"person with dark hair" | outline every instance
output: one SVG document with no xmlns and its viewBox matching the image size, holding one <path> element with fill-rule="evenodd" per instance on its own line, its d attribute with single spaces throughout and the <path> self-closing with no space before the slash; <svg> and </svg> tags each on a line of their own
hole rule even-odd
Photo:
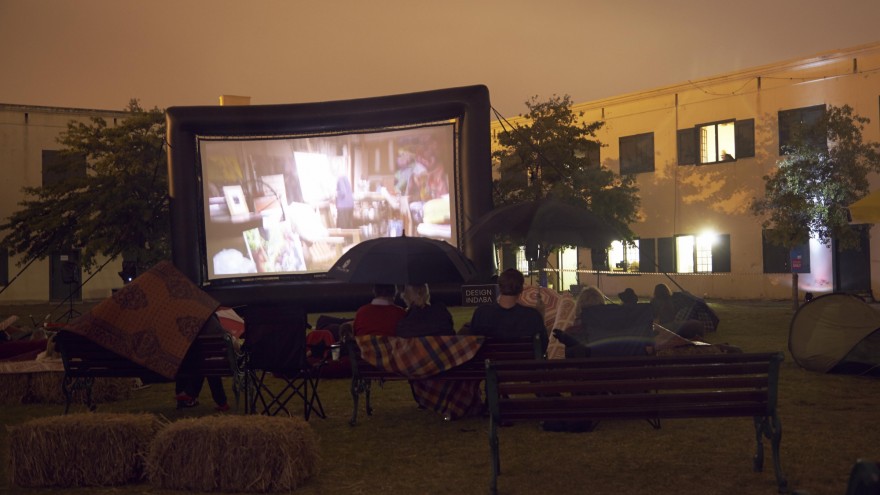
<svg viewBox="0 0 880 495">
<path fill-rule="evenodd" d="M 405 285 L 402 297 L 407 307 L 405 317 L 398 322 L 396 332 L 397 337 L 414 337 L 444 335 L 455 335 L 453 317 L 445 305 L 439 302 L 431 303 L 429 290 L 427 284 Z"/>
<path fill-rule="evenodd" d="M 375 284 L 373 291 L 374 297 L 370 303 L 362 306 L 357 310 L 353 323 L 354 336 L 373 335 L 395 336 L 398 322 L 406 316 L 405 310 L 393 302 L 396 295 L 396 287 L 392 284 Z"/>
<path fill-rule="evenodd" d="M 632 288 L 626 288 L 623 292 L 618 293 L 618 297 L 623 305 L 630 305 L 637 304 L 639 299 L 637 295 Z"/>
<path fill-rule="evenodd" d="M 672 294 L 669 288 L 666 284 L 661 283 L 656 285 L 650 302 L 653 308 L 654 314 L 654 321 L 659 324 L 668 328 L 674 322 L 676 314 L 675 306 L 672 298 Z"/>
<path fill-rule="evenodd" d="M 517 303 L 524 286 L 524 277 L 522 273 L 513 268 L 503 271 L 498 277 L 498 284 L 500 294 L 496 303 L 477 307 L 474 312 L 469 327 L 469 333 L 489 337 L 503 339 L 518 339 L 524 337 L 531 337 L 538 333 L 546 345 L 547 334 L 541 313 L 536 309 Z"/>
</svg>

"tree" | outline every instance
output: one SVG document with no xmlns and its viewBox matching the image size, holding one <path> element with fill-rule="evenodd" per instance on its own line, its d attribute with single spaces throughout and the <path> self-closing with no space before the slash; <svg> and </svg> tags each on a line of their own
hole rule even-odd
<svg viewBox="0 0 880 495">
<path fill-rule="evenodd" d="M 880 143 L 863 141 L 863 128 L 870 120 L 854 113 L 851 107 L 845 105 L 841 107 L 829 106 L 823 117 L 814 124 L 795 126 L 791 131 L 791 142 L 781 150 L 784 154 L 777 162 L 778 169 L 764 177 L 765 193 L 763 198 L 755 198 L 751 205 L 752 214 L 764 218 L 763 227 L 768 230 L 768 240 L 789 250 L 806 243 L 812 236 L 828 247 L 834 239 L 844 248 L 858 248 L 860 233 L 849 224 L 847 206 L 869 193 L 869 173 L 880 172 Z M 793 300 L 796 309 L 798 302 L 797 273 L 792 272 Z"/>
<path fill-rule="evenodd" d="M 47 172 L 59 180 L 46 182 L 43 186 L 22 188 L 26 198 L 19 203 L 20 209 L 12 214 L 0 228 L 5 234 L 1 244 L 13 254 L 23 254 L 19 265 L 42 259 L 53 253 L 79 250 L 82 266 L 88 270 L 98 266 L 98 257 L 114 258 L 121 254 L 143 266 L 149 266 L 160 260 L 169 258 L 169 234 L 167 157 L 164 146 L 165 130 L 164 112 L 156 108 L 148 111 L 141 108 L 137 100 L 131 100 L 126 110 L 129 114 L 115 126 L 110 126 L 103 118 L 93 117 L 89 123 L 69 122 L 66 131 L 58 138 L 62 147 L 59 163 Z M 82 169 L 84 163 L 85 173 L 70 173 Z"/>
<path fill-rule="evenodd" d="M 619 232 L 621 239 L 631 239 L 633 235 L 628 225 L 636 220 L 640 203 L 634 175 L 621 176 L 601 165 L 598 159 L 598 151 L 602 145 L 596 138 L 596 133 L 605 123 L 600 121 L 590 123 L 582 122 L 583 112 L 573 112 L 570 96 L 554 96 L 545 101 L 539 101 L 536 95 L 526 102 L 529 111 L 523 116 L 527 123 L 497 134 L 499 148 L 493 152 L 493 160 L 500 173 L 500 178 L 493 181 L 493 199 L 496 206 L 552 197 L 584 207 L 602 218 Z M 558 246 L 543 246 L 539 263 L 543 267 L 550 252 Z"/>
</svg>

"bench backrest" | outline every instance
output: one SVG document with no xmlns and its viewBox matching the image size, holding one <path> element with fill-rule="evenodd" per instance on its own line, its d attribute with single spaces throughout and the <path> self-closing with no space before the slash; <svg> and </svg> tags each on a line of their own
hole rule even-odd
<svg viewBox="0 0 880 495">
<path fill-rule="evenodd" d="M 568 359 L 563 360 L 486 362 L 487 398 L 493 420 L 570 420 L 752 416 L 774 416 L 776 408 L 779 365 L 783 358 L 781 353 L 734 354 Z"/>
<path fill-rule="evenodd" d="M 56 344 L 61 354 L 66 375 L 71 378 L 82 377 L 137 377 L 147 382 L 167 382 L 169 379 L 105 348 L 84 337 L 62 329 L 56 336 Z M 178 372 L 178 376 L 232 376 L 232 369 L 229 350 L 231 343 L 224 334 L 198 335 L 191 345 Z"/>
</svg>

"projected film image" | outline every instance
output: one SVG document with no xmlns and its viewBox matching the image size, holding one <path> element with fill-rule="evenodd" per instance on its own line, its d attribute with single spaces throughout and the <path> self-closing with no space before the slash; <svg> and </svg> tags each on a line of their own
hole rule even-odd
<svg viewBox="0 0 880 495">
<path fill-rule="evenodd" d="M 348 134 L 258 139 L 199 138 L 205 228 L 204 232 L 209 280 L 261 274 L 293 274 L 326 272 L 346 250 L 367 239 L 405 235 L 435 238 L 456 244 L 454 196 L 455 150 L 453 125 L 449 122 L 421 127 Z"/>
</svg>

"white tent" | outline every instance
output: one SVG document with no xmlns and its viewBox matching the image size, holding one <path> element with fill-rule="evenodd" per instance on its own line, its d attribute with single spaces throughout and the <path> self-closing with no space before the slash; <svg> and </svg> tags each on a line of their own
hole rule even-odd
<svg viewBox="0 0 880 495">
<path fill-rule="evenodd" d="M 835 293 L 818 297 L 801 307 L 794 316 L 790 326 L 789 349 L 796 362 L 803 368 L 820 372 L 836 372 L 862 374 L 866 373 L 877 374 L 880 363 L 880 311 L 852 294 Z"/>
</svg>

